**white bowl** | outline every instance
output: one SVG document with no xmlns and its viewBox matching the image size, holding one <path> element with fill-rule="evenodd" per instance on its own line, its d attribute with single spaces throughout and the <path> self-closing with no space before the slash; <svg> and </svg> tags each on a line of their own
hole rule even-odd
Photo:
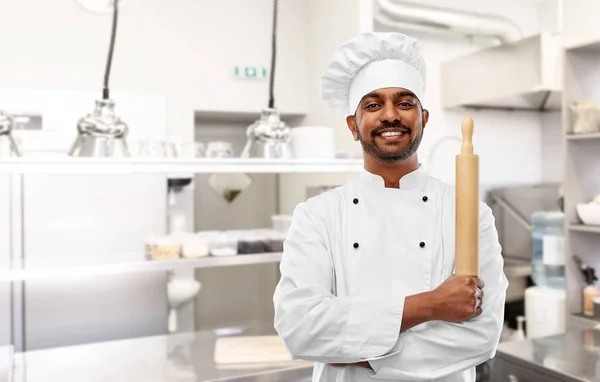
<svg viewBox="0 0 600 382">
<path fill-rule="evenodd" d="M 589 203 L 581 203 L 576 205 L 576 209 L 578 217 L 584 224 L 589 225 L 600 225 L 600 204 L 595 203 L 591 202 Z"/>
</svg>

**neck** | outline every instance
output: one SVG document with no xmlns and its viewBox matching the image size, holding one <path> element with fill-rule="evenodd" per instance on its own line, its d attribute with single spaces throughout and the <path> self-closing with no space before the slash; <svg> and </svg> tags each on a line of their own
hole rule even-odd
<svg viewBox="0 0 600 382">
<path fill-rule="evenodd" d="M 418 158 L 416 154 L 405 160 L 392 163 L 385 162 L 373 157 L 370 155 L 365 153 L 364 158 L 364 168 L 369 172 L 380 176 L 384 179 L 386 188 L 399 188 L 400 179 L 407 174 L 416 170 L 419 166 Z"/>
</svg>

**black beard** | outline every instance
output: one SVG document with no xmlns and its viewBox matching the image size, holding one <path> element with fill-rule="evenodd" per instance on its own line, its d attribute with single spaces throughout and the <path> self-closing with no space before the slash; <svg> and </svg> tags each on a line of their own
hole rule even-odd
<svg viewBox="0 0 600 382">
<path fill-rule="evenodd" d="M 413 129 L 403 124 L 400 121 L 396 120 L 391 123 L 387 121 L 384 122 L 371 132 L 372 139 L 368 142 L 364 140 L 360 133 L 360 128 L 357 123 L 357 135 L 364 151 L 382 162 L 389 163 L 401 162 L 409 158 L 416 153 L 420 145 L 423 136 L 423 132 L 413 137 Z M 409 141 L 408 145 L 401 147 L 394 151 L 385 151 L 380 149 L 375 142 L 375 136 L 381 131 L 387 128 L 402 128 L 408 136 Z"/>
</svg>

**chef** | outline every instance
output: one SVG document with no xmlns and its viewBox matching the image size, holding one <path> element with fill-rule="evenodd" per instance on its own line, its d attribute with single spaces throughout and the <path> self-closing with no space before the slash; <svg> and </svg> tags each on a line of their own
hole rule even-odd
<svg viewBox="0 0 600 382">
<path fill-rule="evenodd" d="M 493 216 L 489 207 L 481 201 L 479 211 L 479 276 L 454 276 L 455 202 L 454 188 L 428 175 L 419 163 L 417 153 L 429 116 L 423 105 L 426 67 L 416 39 L 398 33 L 365 33 L 345 42 L 333 56 L 322 77 L 323 97 L 330 105 L 343 111 L 351 135 L 363 146 L 364 170 L 352 181 L 299 204 L 294 211 L 280 267 L 281 277 L 274 294 L 275 328 L 293 357 L 314 362 L 313 381 L 437 381 L 452 382 L 475 381 L 475 367 L 494 356 L 503 324 L 505 294 L 508 283 L 503 271 L 503 261 Z"/>
</svg>

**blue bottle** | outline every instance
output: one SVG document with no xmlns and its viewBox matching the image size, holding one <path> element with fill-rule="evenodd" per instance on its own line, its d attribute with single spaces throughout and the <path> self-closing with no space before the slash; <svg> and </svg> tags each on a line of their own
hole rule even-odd
<svg viewBox="0 0 600 382">
<path fill-rule="evenodd" d="M 537 286 L 564 290 L 565 286 L 564 235 L 564 213 L 557 211 L 540 211 L 532 214 L 531 220 L 532 224 L 532 242 L 533 246 L 532 263 L 532 280 Z"/>
</svg>

